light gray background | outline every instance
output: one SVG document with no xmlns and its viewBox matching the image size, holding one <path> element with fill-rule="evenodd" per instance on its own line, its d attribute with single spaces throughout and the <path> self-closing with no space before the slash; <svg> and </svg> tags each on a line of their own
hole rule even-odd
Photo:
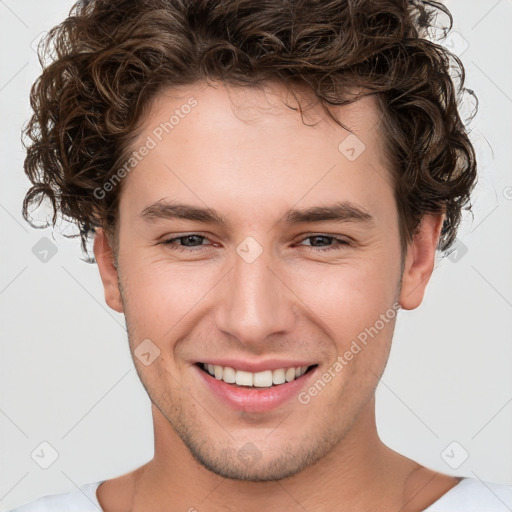
<svg viewBox="0 0 512 512">
<path fill-rule="evenodd" d="M 22 171 L 24 155 L 20 142 L 20 128 L 29 116 L 28 90 L 40 71 L 34 47 L 40 34 L 65 18 L 72 1 L 0 0 L 0 59 L 1 181 L 0 194 L 1 236 L 0 295 L 1 334 L 0 415 L 0 510 L 6 510 L 44 494 L 69 491 L 82 484 L 121 475 L 153 458 L 150 402 L 138 379 L 127 346 L 123 317 L 106 307 L 96 266 L 81 262 L 78 239 L 69 241 L 57 234 L 53 242 L 59 251 L 45 264 L 31 250 L 42 237 L 52 238 L 51 230 L 33 230 L 21 219 L 20 208 L 28 183 Z M 468 251 L 456 262 L 446 258 L 439 261 L 421 309 L 400 314 L 390 360 L 377 393 L 378 428 L 383 441 L 400 453 L 443 473 L 470 476 L 492 482 L 512 484 L 512 129 L 512 69 L 510 64 L 512 1 L 453 0 L 446 3 L 455 16 L 454 32 L 445 43 L 460 53 L 467 70 L 467 85 L 480 97 L 480 112 L 471 125 L 480 165 L 480 182 L 475 196 L 474 219 L 466 218 L 458 236 Z M 48 469 L 42 469 L 30 456 L 46 440 L 60 455 Z"/>
</svg>

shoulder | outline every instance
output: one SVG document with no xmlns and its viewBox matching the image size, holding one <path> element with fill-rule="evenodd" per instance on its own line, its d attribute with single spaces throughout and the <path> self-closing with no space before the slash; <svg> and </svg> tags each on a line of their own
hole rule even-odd
<svg viewBox="0 0 512 512">
<path fill-rule="evenodd" d="M 9 511 L 12 512 L 53 512 L 57 511 L 62 512 L 103 512 L 96 498 L 96 491 L 98 487 L 102 482 L 100 482 L 86 484 L 81 487 L 66 493 L 47 495 Z"/>
<path fill-rule="evenodd" d="M 510 512 L 512 509 L 512 485 L 498 484 L 484 481 L 474 478 L 463 478 L 459 484 L 454 487 L 437 501 L 423 511 L 426 512 L 452 512 L 455 510 L 458 512 L 480 512 L 484 510 L 487 512 Z"/>
</svg>

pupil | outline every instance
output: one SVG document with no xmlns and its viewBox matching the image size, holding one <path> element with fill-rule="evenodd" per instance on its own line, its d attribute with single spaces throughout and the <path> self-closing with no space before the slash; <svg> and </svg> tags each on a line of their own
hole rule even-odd
<svg viewBox="0 0 512 512">
<path fill-rule="evenodd" d="M 196 235 L 191 235 L 183 238 L 186 240 L 190 241 L 191 238 L 193 240 L 196 239 L 196 241 L 200 242 L 201 237 L 200 237 Z M 186 246 L 190 245 L 190 244 L 185 243 Z M 191 245 L 195 245 L 192 243 Z"/>
<path fill-rule="evenodd" d="M 323 236 L 317 236 L 313 237 L 313 240 L 318 241 L 318 239 L 324 239 L 322 240 L 327 241 L 327 237 Z M 311 245 L 317 246 L 316 242 Z M 319 244 L 321 246 L 326 244 Z"/>
</svg>

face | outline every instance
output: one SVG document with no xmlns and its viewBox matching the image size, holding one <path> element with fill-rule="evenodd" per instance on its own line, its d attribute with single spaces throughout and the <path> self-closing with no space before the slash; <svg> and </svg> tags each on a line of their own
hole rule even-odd
<svg viewBox="0 0 512 512">
<path fill-rule="evenodd" d="M 371 399 L 387 360 L 399 301 L 406 309 L 418 306 L 429 271 L 439 224 L 425 222 L 428 244 L 414 246 L 406 254 L 403 276 L 397 213 L 389 171 L 383 156 L 378 110 L 371 96 L 334 110 L 353 135 L 328 119 L 319 107 L 310 108 L 303 123 L 299 112 L 283 105 L 294 101 L 278 86 L 266 89 L 214 87 L 201 84 L 165 92 L 157 98 L 132 149 L 142 156 L 124 179 L 119 208 L 117 270 L 111 263 L 111 252 L 105 237 L 100 232 L 94 246 L 109 306 L 125 314 L 134 364 L 159 417 L 159 430 L 174 430 L 201 465 L 222 476 L 235 479 L 273 480 L 290 476 L 318 461 L 342 441 Z"/>
</svg>

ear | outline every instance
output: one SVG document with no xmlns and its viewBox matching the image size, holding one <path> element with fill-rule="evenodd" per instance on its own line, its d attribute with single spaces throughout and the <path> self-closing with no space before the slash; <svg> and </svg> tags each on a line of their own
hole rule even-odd
<svg viewBox="0 0 512 512">
<path fill-rule="evenodd" d="M 425 214 L 422 219 L 420 226 L 412 241 L 408 246 L 405 261 L 399 302 L 404 309 L 409 310 L 417 308 L 422 302 L 426 288 L 434 268 L 436 251 L 444 218 L 444 214 Z"/>
<path fill-rule="evenodd" d="M 112 309 L 122 314 L 123 308 L 120 290 L 118 285 L 119 279 L 118 271 L 115 262 L 114 253 L 112 248 L 103 229 L 97 229 L 94 241 L 94 253 L 103 285 L 106 304 Z"/>
</svg>

